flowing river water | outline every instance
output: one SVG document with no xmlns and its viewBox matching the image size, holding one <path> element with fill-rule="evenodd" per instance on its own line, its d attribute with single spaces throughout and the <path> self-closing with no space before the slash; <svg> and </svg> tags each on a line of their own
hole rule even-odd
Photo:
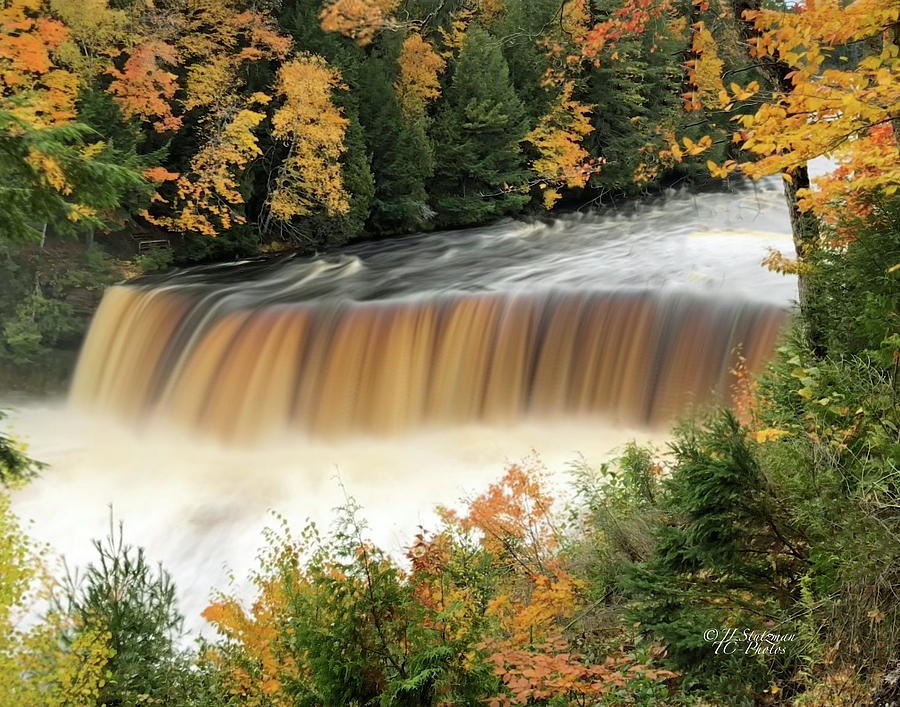
<svg viewBox="0 0 900 707">
<path fill-rule="evenodd" d="M 190 627 L 200 626 L 199 613 L 213 588 L 225 586 L 229 572 L 246 577 L 273 509 L 297 527 L 310 518 L 327 526 L 329 511 L 349 494 L 361 502 L 375 540 L 395 550 L 433 520 L 430 508 L 479 490 L 502 473 L 503 466 L 536 450 L 549 468 L 558 471 L 580 456 L 595 466 L 630 439 L 662 440 L 666 423 L 692 405 L 728 397 L 738 347 L 754 370 L 769 357 L 797 288 L 794 279 L 769 272 L 759 264 L 770 247 L 791 253 L 788 218 L 779 183 L 765 181 L 735 192 L 693 196 L 685 191 L 626 207 L 526 224 L 520 222 L 357 245 L 333 254 L 194 268 L 107 290 L 85 342 L 68 400 L 16 403 L 11 429 L 27 441 L 32 455 L 50 464 L 40 479 L 15 495 L 14 507 L 22 517 L 35 520 L 30 533 L 77 566 L 91 558 L 90 539 L 105 535 L 111 513 L 125 523 L 126 540 L 143 545 L 174 574 Z"/>
</svg>

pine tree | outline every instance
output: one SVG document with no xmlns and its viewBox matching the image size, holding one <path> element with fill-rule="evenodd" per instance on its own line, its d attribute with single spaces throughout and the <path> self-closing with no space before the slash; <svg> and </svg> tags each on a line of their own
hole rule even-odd
<svg viewBox="0 0 900 707">
<path fill-rule="evenodd" d="M 524 107 L 515 92 L 507 63 L 496 40 L 478 25 L 473 25 L 467 32 L 464 46 L 454 68 L 451 85 L 445 92 L 444 104 L 436 120 L 433 133 L 436 150 L 436 171 L 430 190 L 439 225 L 466 225 L 515 212 L 529 201 L 529 195 L 514 191 L 514 185 L 526 182 L 529 176 L 519 145 L 528 128 Z"/>
<path fill-rule="evenodd" d="M 405 116 L 394 88 L 397 72 L 395 47 L 387 45 L 383 54 L 374 55 L 366 62 L 366 70 L 361 77 L 361 100 L 368 144 L 372 154 L 372 168 L 375 175 L 375 193 L 368 227 L 374 232 L 386 234 L 420 229 L 426 226 L 433 213 L 429 207 L 425 181 L 433 175 L 434 162 L 431 144 L 425 130 L 425 118 Z"/>
<path fill-rule="evenodd" d="M 603 60 L 588 73 L 586 101 L 596 106 L 593 112 L 595 131 L 584 141 L 592 156 L 605 159 L 604 167 L 592 180 L 592 184 L 618 194 L 632 195 L 648 184 L 655 184 L 668 175 L 655 159 L 661 144 L 661 127 L 673 128 L 676 120 L 684 122 L 680 94 L 683 69 L 680 65 L 679 42 L 668 38 L 663 39 L 649 33 L 618 41 L 613 60 Z M 608 14 L 598 10 L 595 19 L 602 19 Z"/>
<path fill-rule="evenodd" d="M 83 123 L 72 123 L 48 127 L 34 127 L 23 121 L 10 111 L 0 110 L 0 185 L 0 233 L 8 240 L 39 240 L 47 234 L 48 226 L 56 233 L 76 232 L 80 226 L 104 227 L 110 213 L 119 207 L 124 194 L 146 192 L 147 183 L 133 164 L 122 164 L 121 155 L 112 151 L 100 141 L 94 141 L 99 136 Z"/>
</svg>

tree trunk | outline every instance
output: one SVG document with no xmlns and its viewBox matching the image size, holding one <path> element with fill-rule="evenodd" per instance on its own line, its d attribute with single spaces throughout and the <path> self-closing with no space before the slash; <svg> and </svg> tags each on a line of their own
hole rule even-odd
<svg viewBox="0 0 900 707">
<path fill-rule="evenodd" d="M 802 189 L 810 189 L 809 170 L 804 166 L 790 175 L 791 181 L 784 180 L 784 192 L 788 207 L 793 239 L 798 265 L 798 298 L 801 314 L 809 315 L 812 311 L 812 301 L 804 268 L 817 243 L 819 232 L 816 216 L 800 211 L 797 192 Z M 814 333 L 811 318 L 807 318 L 808 334 L 814 349 L 818 349 L 822 338 L 820 333 Z"/>
</svg>

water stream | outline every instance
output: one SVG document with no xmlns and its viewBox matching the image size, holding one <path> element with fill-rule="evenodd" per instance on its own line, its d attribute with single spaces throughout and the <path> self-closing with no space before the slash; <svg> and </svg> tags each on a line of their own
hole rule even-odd
<svg viewBox="0 0 900 707">
<path fill-rule="evenodd" d="M 537 450 L 550 469 L 561 470 L 580 454 L 596 465 L 631 438 L 662 440 L 666 422 L 692 404 L 728 397 L 737 346 L 756 369 L 770 356 L 787 308 L 796 295 L 796 282 L 759 266 L 769 247 L 791 252 L 787 212 L 778 183 L 766 181 L 734 193 L 693 195 L 683 192 L 624 208 L 533 223 L 507 222 L 488 227 L 363 244 L 330 255 L 195 268 L 109 290 L 91 326 L 68 401 L 32 401 L 17 405 L 11 426 L 50 468 L 13 500 L 19 514 L 35 521 L 31 533 L 77 564 L 91 558 L 90 538 L 104 535 L 111 511 L 125 522 L 126 538 L 144 546 L 174 574 L 191 627 L 200 626 L 199 614 L 212 588 L 225 585 L 228 567 L 240 578 L 251 566 L 271 509 L 298 526 L 308 517 L 327 523 L 329 510 L 349 493 L 363 503 L 375 539 L 396 550 L 432 517 L 430 507 L 478 490 L 501 474 L 504 464 Z"/>
</svg>

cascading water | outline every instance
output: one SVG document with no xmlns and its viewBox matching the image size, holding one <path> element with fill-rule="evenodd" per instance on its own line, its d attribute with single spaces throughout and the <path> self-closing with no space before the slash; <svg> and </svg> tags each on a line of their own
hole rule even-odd
<svg viewBox="0 0 900 707">
<path fill-rule="evenodd" d="M 112 288 L 105 296 L 83 350 L 71 394 L 72 402 L 143 422 L 160 419 L 228 441 L 251 441 L 292 430 L 315 435 L 398 432 L 425 425 L 476 422 L 507 423 L 526 417 L 544 419 L 580 414 L 599 414 L 629 423 L 650 424 L 668 420 L 690 404 L 728 391 L 736 351 L 741 350 L 752 371 L 769 355 L 780 327 L 786 298 L 734 284 L 736 243 L 716 242 L 723 252 L 704 252 L 704 236 L 668 231 L 633 233 L 640 214 L 608 218 L 568 217 L 548 225 L 507 224 L 478 231 L 448 233 L 355 247 L 333 257 L 289 259 L 220 268 L 194 269 L 149 282 Z M 670 258 L 673 242 L 680 251 L 681 262 Z"/>
<path fill-rule="evenodd" d="M 607 413 L 630 422 L 653 423 L 682 411 L 686 402 L 702 400 L 712 391 L 727 389 L 736 347 L 740 347 L 753 370 L 771 351 L 783 314 L 774 306 L 680 294 L 664 297 L 652 292 L 559 292 L 453 295 L 410 301 L 362 302 L 347 304 L 274 304 L 231 310 L 213 296 L 194 299 L 169 291 L 118 286 L 108 293 L 93 326 L 72 391 L 73 400 L 130 416 L 154 414 L 186 427 L 210 431 L 224 440 L 252 439 L 291 427 L 321 435 L 352 431 L 395 432 L 425 423 L 510 422 L 527 415 L 546 417 L 580 413 Z"/>
<path fill-rule="evenodd" d="M 735 346 L 740 345 L 751 369 L 762 364 L 771 351 L 797 283 L 759 267 L 768 246 L 791 250 L 787 213 L 778 184 L 764 182 L 761 189 L 693 197 L 683 192 L 632 207 L 532 224 L 509 222 L 489 227 L 363 244 L 332 255 L 200 267 L 109 289 L 83 348 L 68 405 L 39 402 L 19 406 L 13 429 L 50 468 L 13 499 L 18 514 L 36 520 L 32 533 L 78 565 L 92 558 L 89 539 L 106 533 L 110 503 L 131 542 L 141 543 L 174 573 L 189 625 L 196 626 L 210 588 L 225 583 L 224 564 L 245 577 L 272 508 L 298 526 L 308 517 L 327 522 L 330 507 L 343 501 L 342 485 L 364 505 L 375 541 L 396 549 L 419 523 L 429 526 L 431 506 L 449 502 L 499 476 L 504 463 L 536 449 L 551 469 L 561 470 L 580 453 L 595 465 L 630 438 L 661 438 L 661 424 L 690 404 L 728 393 Z"/>
</svg>

